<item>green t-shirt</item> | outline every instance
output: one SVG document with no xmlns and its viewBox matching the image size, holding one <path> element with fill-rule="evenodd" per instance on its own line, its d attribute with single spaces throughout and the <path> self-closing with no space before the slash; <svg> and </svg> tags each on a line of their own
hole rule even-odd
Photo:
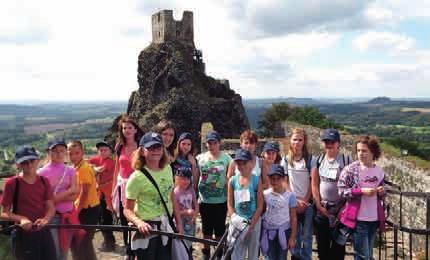
<svg viewBox="0 0 430 260">
<path fill-rule="evenodd" d="M 221 151 L 219 158 L 215 160 L 209 160 L 209 153 L 207 152 L 197 156 L 197 160 L 199 165 L 201 175 L 198 186 L 200 202 L 213 204 L 218 203 L 222 203 L 226 202 L 227 198 L 227 188 L 226 184 L 227 182 L 226 175 L 229 163 L 233 159 L 227 154 Z"/>
<path fill-rule="evenodd" d="M 151 220 L 162 215 L 165 215 L 166 213 L 157 191 L 153 184 L 148 179 L 140 170 L 137 170 L 132 173 L 127 182 L 126 189 L 126 198 L 128 199 L 135 200 L 135 204 L 134 213 L 140 218 L 144 220 Z M 154 171 L 144 167 L 153 177 L 157 184 L 171 214 L 172 212 L 172 204 L 170 197 L 173 188 L 172 171 L 170 165 L 166 165 L 161 171 Z"/>
</svg>

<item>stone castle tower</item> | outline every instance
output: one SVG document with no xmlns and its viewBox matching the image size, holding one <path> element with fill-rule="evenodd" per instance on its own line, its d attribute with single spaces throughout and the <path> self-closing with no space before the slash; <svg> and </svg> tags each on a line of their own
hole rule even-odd
<svg viewBox="0 0 430 260">
<path fill-rule="evenodd" d="M 184 10 L 182 20 L 178 21 L 174 20 L 172 10 L 162 10 L 152 15 L 152 43 L 162 43 L 174 41 L 178 41 L 184 44 L 194 46 L 193 12 Z"/>
<path fill-rule="evenodd" d="M 163 10 L 152 15 L 152 42 L 144 49 L 140 53 L 138 57 L 137 80 L 140 87 L 131 94 L 127 109 L 127 114 L 136 121 L 144 131 L 148 131 L 162 119 L 168 119 L 174 123 L 178 134 L 185 131 L 192 133 L 196 146 L 199 147 L 200 139 L 200 130 L 203 123 L 208 122 L 212 123 L 214 129 L 220 133 L 223 138 L 234 138 L 239 137 L 241 132 L 250 127 L 248 119 L 243 105 L 241 96 L 231 89 L 228 80 L 219 80 L 205 74 L 205 65 L 202 55 L 202 51 L 195 48 L 193 24 L 193 13 L 185 10 L 181 21 L 173 20 L 173 10 Z M 113 140 L 118 129 L 117 127 L 118 117 L 110 130 L 112 134 L 106 138 Z"/>
</svg>

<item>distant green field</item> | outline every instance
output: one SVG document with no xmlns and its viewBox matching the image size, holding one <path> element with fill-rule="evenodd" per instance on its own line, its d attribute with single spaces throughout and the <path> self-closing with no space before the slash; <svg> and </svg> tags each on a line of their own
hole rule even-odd
<svg viewBox="0 0 430 260">
<path fill-rule="evenodd" d="M 13 120 L 15 120 L 16 117 L 13 115 L 4 115 L 0 114 L 0 121 Z"/>
<path fill-rule="evenodd" d="M 426 170 L 430 170 L 430 162 L 426 160 L 424 160 L 418 157 L 409 155 L 409 156 L 402 157 L 406 160 L 412 163 L 416 166 L 422 168 Z M 381 143 L 381 147 L 384 153 L 391 156 L 397 157 L 401 157 L 401 154 L 400 149 L 393 146 L 389 144 L 385 143 Z"/>
<path fill-rule="evenodd" d="M 398 125 L 394 125 L 392 126 L 398 128 L 403 129 L 407 129 L 412 130 L 412 133 L 419 135 L 429 135 L 430 137 L 430 125 L 428 126 L 416 126 Z"/>
</svg>

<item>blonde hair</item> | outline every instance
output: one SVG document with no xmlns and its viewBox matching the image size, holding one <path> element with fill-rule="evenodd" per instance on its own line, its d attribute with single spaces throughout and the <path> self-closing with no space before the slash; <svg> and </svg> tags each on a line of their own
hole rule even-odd
<svg viewBox="0 0 430 260">
<path fill-rule="evenodd" d="M 67 149 L 76 148 L 78 148 L 84 152 L 84 150 L 85 152 L 84 147 L 81 141 L 77 140 L 72 140 L 74 141 L 70 141 L 67 145 Z"/>
<path fill-rule="evenodd" d="M 137 147 L 139 148 L 135 150 L 132 155 L 132 165 L 133 169 L 138 170 L 142 169 L 146 164 L 146 161 L 144 156 L 142 156 L 142 151 L 145 149 L 142 147 Z M 167 155 L 166 149 L 163 148 L 163 154 L 159 162 L 159 168 L 162 169 L 169 163 L 169 159 Z"/>
<path fill-rule="evenodd" d="M 310 156 L 308 149 L 308 139 L 307 134 L 305 130 L 300 128 L 294 128 L 289 136 L 290 142 L 287 155 L 288 164 L 291 166 L 293 166 L 293 162 L 295 154 L 291 146 L 291 140 L 292 136 L 296 134 L 299 135 L 303 136 L 304 142 L 302 150 L 302 158 L 303 158 L 306 160 L 304 161 L 309 160 L 309 154 Z"/>
</svg>

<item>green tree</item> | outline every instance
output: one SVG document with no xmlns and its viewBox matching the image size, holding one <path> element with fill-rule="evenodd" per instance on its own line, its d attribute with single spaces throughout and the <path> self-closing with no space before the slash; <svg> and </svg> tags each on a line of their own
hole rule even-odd
<svg viewBox="0 0 430 260">
<path fill-rule="evenodd" d="M 332 128 L 343 129 L 343 127 L 336 123 L 318 110 L 317 108 L 308 106 L 302 107 L 292 107 L 288 104 L 284 102 L 280 103 L 274 104 L 269 108 L 262 114 L 261 119 L 258 123 L 259 133 L 264 136 L 274 136 L 274 132 L 279 124 L 287 120 L 296 122 L 301 124 L 310 125 L 321 128 Z"/>
<path fill-rule="evenodd" d="M 273 136 L 273 132 L 276 127 L 277 124 L 286 120 L 293 113 L 294 109 L 289 104 L 285 102 L 281 102 L 281 103 L 274 104 L 264 112 L 261 116 L 261 120 L 258 121 L 258 130 L 261 136 Z"/>
</svg>

